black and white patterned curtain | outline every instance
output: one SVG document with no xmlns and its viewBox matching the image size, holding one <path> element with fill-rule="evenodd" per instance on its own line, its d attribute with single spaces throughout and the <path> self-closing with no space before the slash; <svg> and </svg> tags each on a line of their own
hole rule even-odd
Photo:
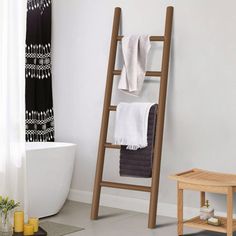
<svg viewBox="0 0 236 236">
<path fill-rule="evenodd" d="M 26 119 L 26 141 L 30 142 L 39 141 L 54 141 L 54 118 L 52 97 L 51 54 L 51 0 L 28 0 L 27 5 L 27 23 L 26 46 Z"/>
</svg>

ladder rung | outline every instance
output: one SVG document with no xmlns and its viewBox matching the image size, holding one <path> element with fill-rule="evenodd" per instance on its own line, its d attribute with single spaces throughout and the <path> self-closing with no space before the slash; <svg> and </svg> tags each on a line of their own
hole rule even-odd
<svg viewBox="0 0 236 236">
<path fill-rule="evenodd" d="M 134 185 L 119 183 L 104 181 L 103 180 L 100 184 L 101 186 L 106 187 L 116 188 L 123 189 L 133 190 L 138 191 L 151 192 L 151 187 L 138 185 Z"/>
<path fill-rule="evenodd" d="M 161 72 L 159 71 L 147 71 L 145 75 L 146 76 L 151 76 L 160 77 L 161 76 Z M 121 75 L 121 70 L 114 70 L 113 73 L 113 75 Z"/>
<path fill-rule="evenodd" d="M 109 106 L 109 111 L 116 111 L 117 107 L 117 106 L 112 105 L 114 106 Z"/>
<path fill-rule="evenodd" d="M 164 36 L 150 36 L 150 41 L 164 41 L 165 40 Z M 121 39 L 125 36 L 118 36 L 117 39 L 117 41 L 121 41 Z"/>
<path fill-rule="evenodd" d="M 109 111 L 116 111 L 117 110 L 117 106 L 113 105 L 112 106 L 109 106 L 108 110 L 109 109 Z M 116 147 L 111 147 L 110 145 L 111 145 L 111 143 L 107 143 L 105 144 L 105 147 L 109 147 L 109 148 L 116 148 Z M 156 113 L 156 116 L 158 116 L 158 112 Z M 116 146 L 116 145 L 113 145 L 113 146 Z M 120 146 L 118 145 L 118 146 Z M 106 146 L 107 145 L 107 146 Z M 118 147 L 117 148 L 118 148 Z"/>
<path fill-rule="evenodd" d="M 116 145 L 111 143 L 105 143 L 105 147 L 107 148 L 116 149 L 120 149 L 120 145 Z"/>
</svg>

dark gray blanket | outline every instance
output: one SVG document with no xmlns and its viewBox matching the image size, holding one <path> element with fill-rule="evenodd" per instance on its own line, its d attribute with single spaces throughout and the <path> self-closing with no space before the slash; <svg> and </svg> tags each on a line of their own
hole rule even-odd
<svg viewBox="0 0 236 236">
<path fill-rule="evenodd" d="M 136 150 L 130 150 L 126 149 L 126 146 L 121 145 L 120 156 L 120 175 L 122 176 L 126 176 L 150 178 L 152 174 L 152 166 L 153 150 L 155 133 L 156 119 L 157 107 L 157 103 L 150 108 L 148 122 L 148 131 L 147 135 L 148 141 L 148 146 L 144 148 Z"/>
</svg>

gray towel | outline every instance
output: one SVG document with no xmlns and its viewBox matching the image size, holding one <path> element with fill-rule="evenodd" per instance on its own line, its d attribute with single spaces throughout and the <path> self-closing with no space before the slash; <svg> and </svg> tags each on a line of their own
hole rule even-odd
<svg viewBox="0 0 236 236">
<path fill-rule="evenodd" d="M 130 150 L 126 149 L 126 146 L 121 145 L 120 156 L 120 175 L 123 176 L 142 177 L 146 178 L 150 178 L 152 174 L 152 164 L 153 150 L 155 133 L 156 119 L 157 107 L 157 103 L 150 108 L 150 109 L 148 121 L 148 132 L 147 136 L 148 140 L 148 146 L 145 148 L 140 149 L 136 150 Z"/>
</svg>

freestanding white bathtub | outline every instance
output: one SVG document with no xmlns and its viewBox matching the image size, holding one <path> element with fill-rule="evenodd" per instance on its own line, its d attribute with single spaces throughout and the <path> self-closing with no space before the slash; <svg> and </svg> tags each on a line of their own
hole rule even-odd
<svg viewBox="0 0 236 236">
<path fill-rule="evenodd" d="M 69 143 L 51 142 L 30 142 L 26 144 L 27 175 L 28 196 L 29 206 L 29 216 L 34 216 L 39 218 L 49 216 L 58 213 L 66 200 L 69 192 L 73 171 L 76 146 L 77 145 Z"/>
</svg>

